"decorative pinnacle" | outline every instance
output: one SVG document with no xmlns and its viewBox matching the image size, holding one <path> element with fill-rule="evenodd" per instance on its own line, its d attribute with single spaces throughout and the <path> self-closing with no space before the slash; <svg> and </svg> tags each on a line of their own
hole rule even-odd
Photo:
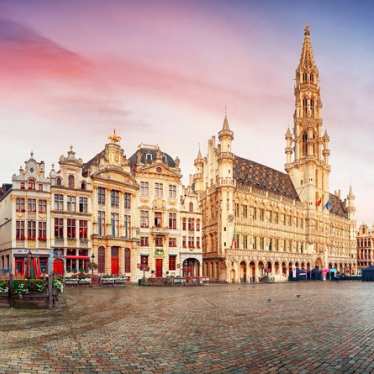
<svg viewBox="0 0 374 374">
<path fill-rule="evenodd" d="M 307 25 L 305 25 L 304 30 L 304 35 L 306 36 L 310 36 L 310 27 Z"/>
</svg>

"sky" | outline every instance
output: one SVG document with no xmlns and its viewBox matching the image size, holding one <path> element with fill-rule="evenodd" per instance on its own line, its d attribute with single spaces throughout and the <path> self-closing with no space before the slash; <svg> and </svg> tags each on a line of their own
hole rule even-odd
<svg viewBox="0 0 374 374">
<path fill-rule="evenodd" d="M 102 149 L 114 128 L 122 137 L 122 145 L 128 158 L 132 155 L 139 143 L 158 144 L 163 151 L 180 158 L 185 183 L 193 169 L 193 162 L 200 144 L 202 152 L 206 151 L 208 139 L 219 131 L 222 126 L 226 106 L 231 129 L 234 133 L 233 149 L 236 154 L 284 171 L 285 131 L 291 126 L 294 108 L 293 85 L 302 45 L 304 25 L 310 25 L 315 60 L 320 71 L 324 126 L 330 135 L 331 159 L 330 191 L 340 190 L 345 197 L 351 184 L 356 197 L 357 221 L 374 225 L 374 76 L 373 72 L 374 50 L 374 3 L 367 1 L 216 1 L 161 1 L 67 0 L 58 2 L 45 0 L 0 0 L 0 182 L 8 182 L 33 150 L 36 160 L 45 160 L 48 170 L 72 144 L 78 156 L 87 161 Z"/>
</svg>

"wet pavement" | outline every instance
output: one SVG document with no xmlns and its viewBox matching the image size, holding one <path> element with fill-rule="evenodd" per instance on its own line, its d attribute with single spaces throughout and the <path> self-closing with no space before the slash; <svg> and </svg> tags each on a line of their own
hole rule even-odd
<svg viewBox="0 0 374 374">
<path fill-rule="evenodd" d="M 348 282 L 311 282 L 255 285 L 214 285 L 192 288 L 142 288 L 130 286 L 124 288 L 84 289 L 66 289 L 63 305 L 56 310 L 22 310 L 0 309 L 0 373 L 374 373 L 374 283 Z"/>
</svg>

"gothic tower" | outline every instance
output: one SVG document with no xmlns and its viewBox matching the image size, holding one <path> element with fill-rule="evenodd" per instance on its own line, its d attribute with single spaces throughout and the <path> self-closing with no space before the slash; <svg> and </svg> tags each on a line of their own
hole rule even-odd
<svg viewBox="0 0 374 374">
<path fill-rule="evenodd" d="M 329 158 L 330 152 L 328 147 L 329 141 L 329 137 L 326 131 L 323 133 L 321 112 L 322 104 L 320 95 L 319 76 L 319 72 L 314 60 L 309 27 L 305 27 L 304 32 L 304 40 L 299 64 L 296 70 L 296 78 L 294 90 L 295 100 L 294 125 L 293 133 L 288 129 L 285 136 L 286 142 L 286 163 L 285 167 L 290 176 L 297 191 L 302 201 L 307 202 L 309 209 L 313 209 L 322 210 L 324 205 L 329 199 L 329 175 L 330 171 Z"/>
</svg>

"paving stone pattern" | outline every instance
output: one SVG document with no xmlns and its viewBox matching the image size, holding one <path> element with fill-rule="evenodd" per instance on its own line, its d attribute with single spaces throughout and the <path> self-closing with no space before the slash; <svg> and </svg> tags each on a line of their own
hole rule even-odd
<svg viewBox="0 0 374 374">
<path fill-rule="evenodd" d="M 64 305 L 53 311 L 43 310 L 22 310 L 0 309 L 0 373 L 185 373 L 374 373 L 374 283 L 348 282 L 312 282 L 305 283 L 250 285 L 213 285 L 195 288 L 140 288 L 136 287 L 95 289 L 66 289 Z"/>
</svg>

